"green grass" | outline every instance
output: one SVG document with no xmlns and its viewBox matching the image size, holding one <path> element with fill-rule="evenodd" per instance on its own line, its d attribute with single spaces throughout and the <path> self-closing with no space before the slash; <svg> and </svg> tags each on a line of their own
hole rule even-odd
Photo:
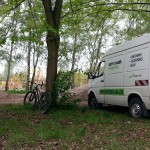
<svg viewBox="0 0 150 150">
<path fill-rule="evenodd" d="M 6 92 L 9 92 L 7 93 L 14 94 L 25 94 L 29 91 L 25 90 L 10 90 Z"/>
<path fill-rule="evenodd" d="M 68 106 L 56 108 L 51 110 L 49 114 L 45 115 L 39 114 L 39 112 L 27 106 L 13 105 L 8 105 L 4 106 L 0 106 L 0 149 L 19 149 L 23 148 L 30 149 L 75 149 L 101 149 L 119 150 L 126 149 L 149 149 L 150 145 L 150 118 L 145 118 L 137 120 L 129 117 L 127 109 L 118 108 L 114 107 L 106 107 L 100 110 L 91 110 L 86 107 L 68 107 Z"/>
</svg>

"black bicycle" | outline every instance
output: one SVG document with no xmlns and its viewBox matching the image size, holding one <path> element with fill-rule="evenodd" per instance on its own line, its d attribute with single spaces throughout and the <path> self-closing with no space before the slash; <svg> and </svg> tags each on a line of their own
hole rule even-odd
<svg viewBox="0 0 150 150">
<path fill-rule="evenodd" d="M 44 114 L 47 113 L 51 105 L 51 93 L 47 92 L 42 92 L 44 91 L 40 90 L 39 86 L 41 86 L 41 88 L 42 88 L 44 84 L 43 83 L 41 84 L 37 84 L 33 82 L 30 83 L 33 83 L 35 85 L 33 89 L 31 91 L 27 92 L 24 98 L 24 105 L 29 104 L 29 103 L 33 105 L 33 107 L 38 106 L 40 112 Z"/>
</svg>

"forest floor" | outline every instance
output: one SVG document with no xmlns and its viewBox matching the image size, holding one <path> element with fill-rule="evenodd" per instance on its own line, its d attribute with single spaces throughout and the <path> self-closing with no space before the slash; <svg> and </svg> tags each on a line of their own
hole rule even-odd
<svg viewBox="0 0 150 150">
<path fill-rule="evenodd" d="M 60 106 L 56 108 L 52 108 L 45 116 L 29 105 L 21 105 L 23 102 L 24 94 L 9 94 L 5 92 L 0 92 L 0 103 L 4 105 L 1 105 L 0 106 L 0 150 L 41 150 L 45 149 L 54 150 L 91 150 L 95 149 L 114 150 L 114 149 L 121 150 L 133 149 L 138 150 L 150 150 L 150 118 L 146 117 L 139 119 L 134 119 L 129 116 L 128 112 L 128 108 L 109 106 L 110 107 L 105 106 L 100 109 L 89 109 L 87 106 L 87 95 L 88 85 L 84 85 L 69 91 L 74 94 L 74 99 L 79 99 L 82 101 L 78 104 L 82 107 L 77 107 L 73 105 Z M 11 105 L 5 105 L 6 104 L 13 104 Z M 18 104 L 20 105 L 13 105 Z"/>
<path fill-rule="evenodd" d="M 0 91 L 0 105 L 9 104 L 23 104 L 23 102 L 25 94 L 14 94 L 8 93 L 4 91 Z M 78 104 L 81 105 L 86 105 L 87 103 L 88 88 L 88 84 L 86 84 L 81 86 L 70 90 L 70 91 L 72 94 L 73 95 L 71 99 L 79 99 L 82 101 Z"/>
<path fill-rule="evenodd" d="M 31 109 L 30 105 L 0 105 L 0 150 L 94 150 L 128 150 L 149 150 L 150 144 L 150 118 L 136 119 L 131 118 L 128 114 L 128 109 L 117 107 L 104 107 L 100 109 L 90 109 L 87 107 L 65 106 L 51 109 L 50 112 L 45 115 L 39 113 L 38 111 Z"/>
</svg>

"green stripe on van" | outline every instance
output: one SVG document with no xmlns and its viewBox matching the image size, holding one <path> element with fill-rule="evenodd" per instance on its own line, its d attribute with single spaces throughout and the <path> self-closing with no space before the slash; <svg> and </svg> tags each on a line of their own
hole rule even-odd
<svg viewBox="0 0 150 150">
<path fill-rule="evenodd" d="M 101 89 L 99 90 L 100 94 L 105 95 L 118 95 L 119 96 L 124 95 L 124 89 Z"/>
</svg>

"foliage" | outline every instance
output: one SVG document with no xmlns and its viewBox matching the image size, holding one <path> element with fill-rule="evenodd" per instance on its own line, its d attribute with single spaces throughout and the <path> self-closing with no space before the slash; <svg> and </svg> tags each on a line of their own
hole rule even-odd
<svg viewBox="0 0 150 150">
<path fill-rule="evenodd" d="M 76 72 L 74 75 L 74 81 L 75 87 L 77 87 L 87 83 L 88 81 L 87 80 L 88 76 L 82 72 Z"/>
<path fill-rule="evenodd" d="M 71 97 L 71 93 L 68 90 L 70 89 L 71 85 L 72 84 L 70 79 L 71 79 L 72 72 L 66 71 L 68 72 L 59 72 L 57 75 L 56 81 L 54 83 L 54 87 L 52 95 L 53 100 L 53 104 L 55 105 L 59 104 L 60 105 L 65 104 L 67 100 Z"/>
<path fill-rule="evenodd" d="M 103 0 L 69 0 L 63 2 L 61 22 L 59 31 L 60 35 L 60 44 L 58 62 L 58 68 L 62 68 L 59 70 L 71 70 L 68 66 L 74 65 L 74 69 L 80 69 L 81 67 L 85 70 L 94 70 L 100 60 L 103 53 L 113 46 L 121 43 L 125 40 L 129 40 L 133 38 L 150 32 L 149 26 L 150 14 L 149 16 L 150 9 L 150 5 L 149 0 L 128 0 L 124 1 L 120 0 L 108 0 L 107 2 Z M 47 31 L 49 31 L 56 34 L 56 29 L 47 23 L 45 17 L 43 4 L 41 0 L 27 0 L 29 1 L 21 0 L 14 1 L 8 0 L 2 0 L 0 3 L 1 8 L 0 13 L 0 33 L 1 37 L 0 42 L 0 60 L 6 60 L 8 63 L 10 54 L 11 44 L 14 46 L 12 54 L 11 67 L 14 62 L 18 68 L 19 61 L 24 65 L 23 61 L 27 58 L 28 43 L 31 42 L 31 59 L 32 63 L 31 68 L 37 65 L 35 65 L 36 60 L 40 61 L 45 68 L 47 61 L 48 55 L 46 46 L 46 42 L 45 38 Z M 48 0 L 52 2 L 52 11 L 54 11 L 56 1 Z M 48 71 L 51 67 L 47 69 Z"/>
</svg>

